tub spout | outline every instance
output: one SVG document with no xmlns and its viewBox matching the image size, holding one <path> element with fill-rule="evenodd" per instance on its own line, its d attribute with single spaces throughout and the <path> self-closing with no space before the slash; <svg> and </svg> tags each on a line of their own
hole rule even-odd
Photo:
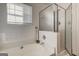
<svg viewBox="0 0 79 59">
<path fill-rule="evenodd" d="M 22 49 L 24 48 L 23 45 L 19 48 Z"/>
</svg>

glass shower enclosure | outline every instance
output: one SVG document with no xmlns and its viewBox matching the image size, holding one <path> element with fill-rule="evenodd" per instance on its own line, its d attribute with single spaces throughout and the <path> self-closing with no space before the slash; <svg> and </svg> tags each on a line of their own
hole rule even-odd
<svg viewBox="0 0 79 59">
<path fill-rule="evenodd" d="M 72 4 L 70 4 L 66 10 L 66 11 L 65 15 L 66 13 L 65 17 L 66 15 L 65 24 L 65 47 L 67 51 L 71 56 L 72 52 Z"/>
<path fill-rule="evenodd" d="M 58 28 L 59 23 L 58 25 L 59 22 L 58 15 L 59 17 L 58 12 L 58 8 L 59 6 L 55 4 L 51 4 L 53 5 L 50 5 L 46 8 L 42 10 L 39 14 L 39 19 L 40 17 L 39 24 L 39 30 L 42 31 L 49 31 L 58 32 L 59 29 Z M 71 3 L 65 11 L 65 42 L 64 45 L 65 43 L 65 48 L 70 55 L 72 54 L 72 5 Z M 61 8 L 61 7 L 60 6 L 60 8 Z"/>
</svg>

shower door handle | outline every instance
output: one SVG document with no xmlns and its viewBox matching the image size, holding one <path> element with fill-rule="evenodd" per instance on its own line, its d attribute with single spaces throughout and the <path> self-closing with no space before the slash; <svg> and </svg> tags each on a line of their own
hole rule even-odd
<svg viewBox="0 0 79 59">
<path fill-rule="evenodd" d="M 54 24 L 52 25 L 54 25 L 53 29 L 55 33 L 55 11 L 53 12 L 54 16 Z"/>
</svg>

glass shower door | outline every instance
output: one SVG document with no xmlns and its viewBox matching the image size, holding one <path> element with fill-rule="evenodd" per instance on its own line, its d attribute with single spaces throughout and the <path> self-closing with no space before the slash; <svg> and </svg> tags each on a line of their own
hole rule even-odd
<svg viewBox="0 0 79 59">
<path fill-rule="evenodd" d="M 72 6 L 71 5 L 67 8 L 66 13 L 66 24 L 65 22 L 66 28 L 65 26 L 66 32 L 65 31 L 66 34 L 66 38 L 65 36 L 66 40 L 66 48 L 67 52 L 71 55 L 72 51 L 72 14 L 71 16 L 72 10 Z"/>
<path fill-rule="evenodd" d="M 39 20 L 40 18 L 39 23 L 39 29 L 42 31 L 50 31 L 57 32 L 58 30 L 58 26 L 57 21 L 58 23 L 57 14 L 57 8 L 58 6 L 54 4 L 51 5 L 42 10 L 39 14 Z"/>
</svg>

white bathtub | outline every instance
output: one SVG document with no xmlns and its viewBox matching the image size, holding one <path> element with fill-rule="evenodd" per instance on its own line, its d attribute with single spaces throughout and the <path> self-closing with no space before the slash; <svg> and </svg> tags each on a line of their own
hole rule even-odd
<svg viewBox="0 0 79 59">
<path fill-rule="evenodd" d="M 9 56 L 48 56 L 54 54 L 54 49 L 51 49 L 51 50 L 42 46 L 39 44 L 35 43 L 35 44 L 24 45 L 24 48 L 22 49 L 19 48 L 21 47 L 16 47 L 7 49 L 0 51 L 0 53 L 8 53 Z"/>
</svg>

